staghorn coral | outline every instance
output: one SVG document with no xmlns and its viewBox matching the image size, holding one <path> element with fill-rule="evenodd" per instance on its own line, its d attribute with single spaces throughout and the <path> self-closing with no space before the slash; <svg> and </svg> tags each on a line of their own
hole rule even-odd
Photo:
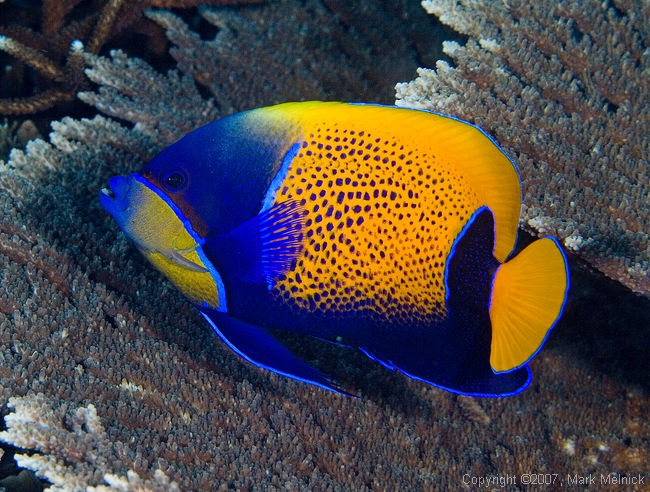
<svg viewBox="0 0 650 492">
<path fill-rule="evenodd" d="M 113 22 L 121 6 L 122 0 L 109 0 L 99 16 L 93 15 L 81 21 L 72 22 L 67 28 L 62 25 L 65 11 L 61 2 L 43 2 L 43 33 L 37 33 L 28 28 L 21 26 L 1 27 L 0 32 L 0 50 L 4 51 L 26 65 L 32 68 L 44 79 L 51 82 L 34 95 L 17 98 L 0 98 L 0 114 L 27 114 L 48 109 L 59 103 L 74 100 L 78 91 L 89 86 L 83 75 L 83 64 L 81 40 L 86 40 L 93 53 L 97 53 L 106 40 Z M 75 4 L 71 1 L 70 8 Z"/>
<path fill-rule="evenodd" d="M 30 120 L 25 120 L 21 123 L 15 122 L 9 123 L 5 117 L 4 123 L 0 125 L 0 161 L 6 161 L 12 148 L 23 148 L 28 142 L 37 138 L 42 138 L 35 124 Z"/>
<path fill-rule="evenodd" d="M 108 454 L 106 449 L 116 445 L 109 440 L 92 404 L 78 408 L 72 413 L 65 405 L 56 411 L 49 405 L 42 394 L 10 399 L 8 405 L 15 410 L 5 418 L 5 422 L 9 430 L 0 432 L 0 439 L 23 449 L 37 449 L 44 453 L 31 455 L 18 454 L 14 456 L 19 466 L 35 470 L 54 485 L 47 488 L 52 492 L 75 490 L 85 490 L 100 492 L 108 490 L 139 491 L 178 491 L 178 486 L 173 482 L 160 470 L 155 470 L 152 480 L 142 480 L 134 471 L 129 470 L 126 478 L 108 474 L 101 477 L 111 486 L 91 486 L 98 479 L 93 475 L 96 469 L 103 469 L 107 466 L 103 461 Z"/>
<path fill-rule="evenodd" d="M 82 0 L 44 0 L 42 7 L 42 33 L 20 25 L 0 26 L 0 49 L 8 53 L 21 62 L 31 67 L 44 79 L 41 83 L 42 88 L 30 96 L 0 99 L 0 114 L 28 114 L 48 109 L 60 103 L 74 100 L 80 90 L 90 88 L 82 72 L 83 62 L 79 60 L 80 43 L 85 44 L 85 50 L 89 53 L 97 54 L 108 40 L 124 31 L 141 18 L 142 12 L 152 7 L 165 8 L 185 8 L 198 6 L 199 0 L 148 0 L 128 2 L 121 0 L 110 0 L 96 1 L 97 6 L 82 18 L 66 23 L 66 19 Z M 201 4 L 224 5 L 258 3 L 263 0 L 201 0 Z M 146 34 L 152 35 L 146 27 L 140 27 Z"/>
<path fill-rule="evenodd" d="M 3 438 L 27 439 L 33 459 L 21 461 L 44 476 L 63 477 L 70 490 L 78 472 L 93 490 L 140 490 L 146 486 L 184 490 L 424 491 L 464 489 L 463 476 L 532 473 L 643 473 L 650 458 L 649 375 L 646 359 L 650 341 L 638 338 L 637 327 L 646 323 L 649 301 L 635 299 L 612 284 L 574 273 L 573 298 L 545 350 L 533 361 L 534 385 L 520 396 L 502 400 L 466 400 L 391 372 L 347 349 L 297 338 L 292 341 L 300 353 L 359 393 L 364 399 L 347 398 L 257 369 L 243 362 L 219 342 L 188 302 L 142 258 L 97 204 L 96 195 L 108 177 L 139 168 L 156 150 L 184 131 L 185 119 L 197 125 L 214 114 L 273 102 L 274 91 L 244 92 L 239 100 L 226 83 L 230 73 L 217 70 L 203 80 L 213 91 L 214 103 L 200 102 L 197 88 L 179 74 L 156 75 L 145 65 L 116 52 L 111 59 L 85 55 L 92 77 L 103 87 L 83 96 L 131 127 L 101 116 L 79 121 L 68 117 L 55 125 L 49 143 L 39 140 L 28 143 L 24 151 L 15 150 L 0 172 L 0 403 L 8 428 Z M 286 24 L 281 24 L 281 11 L 300 9 L 302 2 L 287 1 L 236 14 L 224 9 L 208 11 L 233 17 L 231 25 L 244 26 L 242 19 L 258 19 L 238 36 L 264 32 L 261 18 L 272 31 L 282 26 L 285 39 L 300 39 L 292 30 L 310 31 L 309 18 L 334 31 L 338 25 L 317 1 L 305 3 L 318 14 L 294 22 L 304 11 L 286 15 Z M 333 99 L 371 85 L 352 61 L 334 62 L 327 48 L 318 54 L 321 63 L 347 75 L 330 75 L 342 85 L 306 84 L 302 88 Z M 266 72 L 266 66 L 249 65 L 250 73 L 231 84 L 233 91 L 264 80 L 278 84 L 282 74 Z M 193 39 L 194 49 L 175 53 L 189 68 L 210 42 Z M 169 34 L 185 40 L 191 32 L 180 23 Z M 223 50 L 240 46 L 222 36 L 216 43 Z M 152 79 L 145 92 L 127 81 Z M 298 43 L 297 54 L 309 51 Z"/>
<path fill-rule="evenodd" d="M 388 41 L 384 34 L 401 32 L 405 29 L 398 19 L 390 17 L 392 10 L 372 9 L 356 9 L 345 2 L 307 0 L 299 6 L 294 2 L 276 1 L 264 7 L 262 19 L 259 9 L 231 9 L 199 8 L 199 14 L 210 24 L 220 29 L 213 40 L 204 41 L 178 17 L 163 11 L 149 11 L 147 16 L 165 28 L 169 39 L 175 44 L 170 53 L 178 63 L 178 68 L 209 89 L 223 114 L 291 100 L 327 99 L 360 100 L 371 102 L 391 102 L 386 96 L 402 74 L 407 74 L 418 56 L 413 45 L 420 45 L 425 52 L 433 48 L 430 39 L 423 41 L 394 38 Z M 250 60 L 263 60 L 265 70 L 252 74 Z M 353 20 L 339 21 L 339 17 L 346 17 L 350 10 L 357 16 Z M 408 16 L 410 6 L 404 5 L 399 15 Z M 416 22 L 424 28 L 426 24 L 420 19 Z M 394 4 L 385 8 L 398 9 Z"/>
<path fill-rule="evenodd" d="M 648 199 L 650 144 L 647 129 L 650 121 L 647 109 L 650 99 L 650 36 L 645 20 L 650 12 L 647 2 L 632 1 L 508 2 L 432 0 L 423 2 L 424 8 L 458 31 L 471 37 L 465 46 L 449 41 L 443 49 L 453 59 L 455 66 L 439 61 L 436 70 L 420 69 L 417 80 L 397 86 L 397 105 L 442 111 L 474 122 L 492 134 L 515 160 L 522 176 L 524 199 L 521 221 L 523 227 L 540 235 L 554 235 L 563 240 L 566 247 L 601 271 L 639 293 L 650 297 L 650 207 Z"/>
<path fill-rule="evenodd" d="M 0 125 L 0 160 L 6 160 L 9 154 L 9 151 L 13 148 L 18 147 L 18 139 L 15 133 L 18 127 L 18 123 L 16 122 L 9 123 L 5 117 L 4 123 Z"/>
<path fill-rule="evenodd" d="M 79 97 L 86 102 L 95 106 L 104 113 L 130 120 L 138 125 L 138 132 L 154 137 L 159 135 L 163 139 L 157 144 L 163 144 L 175 141 L 193 129 L 214 120 L 218 113 L 212 99 L 206 101 L 200 95 L 191 77 L 187 74 L 181 77 L 174 70 L 164 76 L 155 72 L 149 65 L 138 59 L 130 59 L 121 51 L 113 51 L 111 60 L 87 55 L 87 62 L 93 67 L 86 70 L 88 77 L 95 82 L 102 85 L 98 94 L 85 92 L 80 93 Z"/>
</svg>

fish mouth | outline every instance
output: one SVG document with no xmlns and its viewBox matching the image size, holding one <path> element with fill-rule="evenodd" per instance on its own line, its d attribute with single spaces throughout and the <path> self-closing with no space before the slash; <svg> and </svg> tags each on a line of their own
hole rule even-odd
<svg viewBox="0 0 650 492">
<path fill-rule="evenodd" d="M 113 215 L 124 212 L 127 208 L 129 204 L 129 197 L 130 183 L 128 177 L 121 176 L 117 176 L 110 179 L 107 186 L 101 189 L 99 196 L 100 203 L 105 210 Z"/>
<path fill-rule="evenodd" d="M 116 198 L 115 194 L 112 189 L 108 188 L 110 187 L 106 187 L 101 189 L 101 193 L 106 196 L 112 200 L 115 200 Z"/>
</svg>

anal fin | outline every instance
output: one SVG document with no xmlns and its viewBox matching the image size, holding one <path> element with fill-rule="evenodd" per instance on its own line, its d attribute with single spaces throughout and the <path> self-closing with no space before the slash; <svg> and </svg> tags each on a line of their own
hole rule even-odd
<svg viewBox="0 0 650 492">
<path fill-rule="evenodd" d="M 492 397 L 510 396 L 520 392 L 530 383 L 531 377 L 529 369 L 524 367 L 505 373 L 496 374 L 490 365 L 491 327 L 489 305 L 493 276 L 499 265 L 493 254 L 495 228 L 493 215 L 489 208 L 483 207 L 475 212 L 457 238 L 449 255 L 445 274 L 448 315 L 445 319 L 434 321 L 428 326 L 403 326 L 384 329 L 383 336 L 372 333 L 355 334 L 358 345 L 366 354 L 390 369 L 396 369 L 410 377 L 456 393 L 473 396 Z"/>
</svg>

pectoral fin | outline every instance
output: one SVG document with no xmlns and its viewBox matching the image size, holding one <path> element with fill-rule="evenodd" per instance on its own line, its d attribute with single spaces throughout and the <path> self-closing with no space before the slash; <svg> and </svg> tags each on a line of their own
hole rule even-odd
<svg viewBox="0 0 650 492">
<path fill-rule="evenodd" d="M 208 272 L 208 269 L 182 256 L 183 252 L 172 249 L 158 251 L 154 251 L 138 246 L 141 252 L 147 257 L 153 253 L 159 253 L 170 261 L 179 266 L 191 271 L 202 273 Z M 193 251 L 194 249 L 187 250 L 187 252 Z"/>
<path fill-rule="evenodd" d="M 273 279 L 290 270 L 292 263 L 302 254 L 303 246 L 304 210 L 294 201 L 287 201 L 276 205 L 243 223 L 238 227 L 223 236 L 208 237 L 203 247 L 206 254 L 221 270 L 250 283 L 271 285 Z"/>
</svg>

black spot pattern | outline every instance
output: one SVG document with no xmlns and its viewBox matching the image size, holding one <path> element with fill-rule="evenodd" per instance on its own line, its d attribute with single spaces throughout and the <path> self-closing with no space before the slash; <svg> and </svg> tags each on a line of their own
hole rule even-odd
<svg viewBox="0 0 650 492">
<path fill-rule="evenodd" d="M 377 319 L 405 322 L 432 321 L 445 317 L 445 265 L 455 239 L 471 215 L 481 205 L 475 192 L 469 188 L 463 175 L 442 157 L 436 156 L 434 141 L 415 148 L 405 129 L 391 132 L 364 129 L 354 124 L 321 123 L 311 127 L 274 201 L 297 200 L 306 210 L 304 251 L 293 269 L 275 283 L 273 294 L 299 309 L 332 313 L 363 313 Z"/>
</svg>

